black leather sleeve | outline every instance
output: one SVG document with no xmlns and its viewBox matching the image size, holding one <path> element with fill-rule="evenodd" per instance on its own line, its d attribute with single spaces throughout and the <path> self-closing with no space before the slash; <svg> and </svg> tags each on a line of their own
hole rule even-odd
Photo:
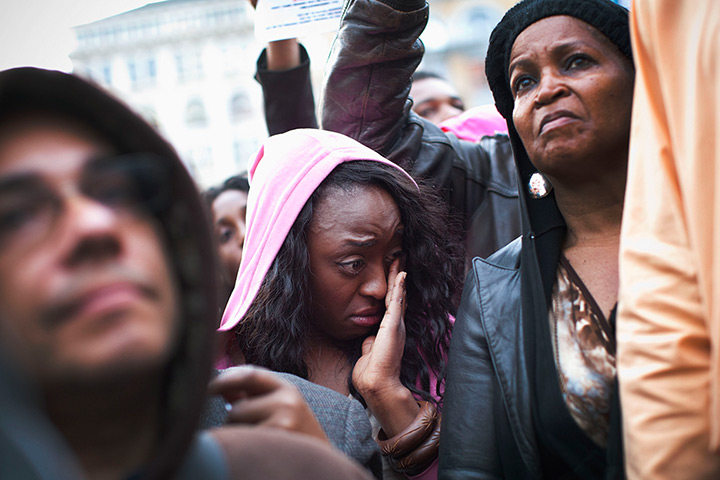
<svg viewBox="0 0 720 480">
<path fill-rule="evenodd" d="M 418 38 L 428 20 L 429 10 L 426 3 L 421 9 L 408 12 L 397 10 L 377 0 L 349 0 L 329 57 L 320 105 L 321 126 L 325 129 L 339 132 L 357 140 L 406 168 L 410 165 L 406 162 L 415 158 L 422 133 L 417 124 L 408 125 L 407 121 L 412 103 L 408 97 L 412 75 L 422 59 L 424 47 Z"/>
<path fill-rule="evenodd" d="M 479 143 L 462 141 L 411 111 L 412 101 L 409 97 L 411 78 L 424 54 L 424 48 L 418 37 L 426 26 L 429 12 L 427 4 L 416 10 L 398 10 L 378 0 L 349 0 L 329 58 L 320 103 L 321 128 L 342 133 L 361 142 L 410 172 L 414 177 L 426 179 L 445 198 L 454 214 L 464 223 L 472 238 L 468 246 L 468 258 L 477 255 L 485 257 L 518 236 L 520 232 L 520 217 L 514 164 L 510 145 L 506 136 L 487 137 Z M 416 5 L 408 0 L 402 0 L 404 7 Z"/>
<path fill-rule="evenodd" d="M 480 202 L 484 196 L 471 188 L 472 183 L 479 184 L 480 175 L 488 174 L 488 158 L 477 153 L 480 149 L 476 144 L 458 141 L 456 137 L 447 135 L 436 126 L 411 111 L 412 101 L 409 97 L 412 75 L 420 62 L 424 53 L 424 47 L 418 38 L 426 24 L 429 12 L 427 3 L 420 10 L 408 11 L 397 10 L 377 0 L 350 0 L 332 49 L 324 81 L 320 110 L 322 128 L 342 133 L 361 142 L 407 170 L 416 177 L 429 179 L 449 199 L 456 192 L 451 204 L 454 211 L 463 216 L 475 206 L 467 203 Z M 510 172 L 514 169 L 510 161 Z"/>
<path fill-rule="evenodd" d="M 270 135 L 282 133 L 298 128 L 317 128 L 317 123 L 310 71 L 310 61 L 307 52 L 303 46 L 299 44 L 301 63 L 298 67 L 286 70 L 272 71 L 267 69 L 266 51 L 264 49 L 258 59 L 255 78 L 261 86 L 263 91 L 264 107 L 267 128 Z"/>
<path fill-rule="evenodd" d="M 476 272 L 472 269 L 467 279 L 453 333 L 448 365 L 443 410 L 443 428 L 440 439 L 439 479 L 503 479 L 501 463 L 497 445 L 494 409 L 495 396 L 499 394 L 486 337 L 482 325 Z"/>
</svg>

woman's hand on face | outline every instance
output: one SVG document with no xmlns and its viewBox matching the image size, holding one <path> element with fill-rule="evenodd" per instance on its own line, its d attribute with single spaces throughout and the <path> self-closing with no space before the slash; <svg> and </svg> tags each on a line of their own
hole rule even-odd
<svg viewBox="0 0 720 480">
<path fill-rule="evenodd" d="M 273 427 L 307 434 L 328 442 L 323 429 L 300 393 L 295 387 L 270 371 L 259 367 L 249 366 L 241 366 L 226 370 L 211 381 L 209 387 L 209 395 L 221 395 L 231 406 L 226 423 L 260 425 Z"/>
<path fill-rule="evenodd" d="M 396 429 L 400 430 L 411 423 L 417 413 L 418 408 L 410 392 L 400 381 L 401 362 L 406 338 L 404 315 L 406 306 L 405 295 L 405 286 L 406 272 L 399 272 L 399 260 L 395 260 L 391 266 L 388 276 L 388 291 L 386 295 L 386 312 L 380 324 L 377 335 L 366 338 L 362 345 L 362 355 L 355 365 L 352 374 L 353 385 L 363 397 L 372 412 L 388 434 Z"/>
<path fill-rule="evenodd" d="M 405 301 L 405 272 L 399 272 L 399 260 L 395 260 L 391 265 L 387 280 L 388 289 L 385 300 L 386 310 L 376 335 L 367 337 L 362 344 L 362 355 L 354 367 L 352 377 L 353 384 L 360 394 L 368 401 L 367 397 L 371 397 L 383 394 L 385 390 L 391 390 L 402 385 L 400 381 L 400 368 L 404 347 L 406 333 L 404 321 Z"/>
</svg>

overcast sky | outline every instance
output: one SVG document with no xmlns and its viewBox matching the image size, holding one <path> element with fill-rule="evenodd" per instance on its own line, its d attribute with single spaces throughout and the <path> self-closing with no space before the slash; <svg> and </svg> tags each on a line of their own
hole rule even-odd
<svg viewBox="0 0 720 480">
<path fill-rule="evenodd" d="M 0 8 L 0 70 L 18 66 L 34 66 L 71 72 L 72 65 L 67 55 L 75 48 L 75 39 L 71 27 L 88 23 L 139 7 L 158 0 L 0 0 L 3 4 Z"/>
</svg>

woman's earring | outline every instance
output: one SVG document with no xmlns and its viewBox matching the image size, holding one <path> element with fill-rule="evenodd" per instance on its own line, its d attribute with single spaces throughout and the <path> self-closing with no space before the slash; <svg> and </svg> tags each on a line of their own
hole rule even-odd
<svg viewBox="0 0 720 480">
<path fill-rule="evenodd" d="M 528 190 L 532 199 L 539 199 L 543 198 L 549 194 L 552 190 L 552 184 L 547 180 L 543 174 L 539 172 L 536 172 L 532 174 L 528 183 Z"/>
</svg>

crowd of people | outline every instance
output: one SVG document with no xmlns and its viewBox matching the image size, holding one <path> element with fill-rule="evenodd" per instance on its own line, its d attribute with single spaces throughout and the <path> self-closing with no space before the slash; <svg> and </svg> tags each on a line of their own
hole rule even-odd
<svg viewBox="0 0 720 480">
<path fill-rule="evenodd" d="M 496 104 L 467 109 L 450 83 L 434 73 L 416 72 L 425 50 L 419 38 L 430 16 L 426 0 L 348 0 L 326 68 L 316 116 L 307 52 L 295 38 L 270 43 L 258 59 L 256 79 L 262 85 L 269 136 L 244 172 L 230 172 L 222 185 L 200 192 L 172 147 L 130 108 L 93 84 L 69 74 L 26 67 L 0 72 L 0 479 L 21 479 L 438 479 L 707 479 L 720 477 L 720 259 L 716 231 L 720 150 L 714 139 L 720 125 L 719 4 L 714 1 L 634 0 L 630 11 L 610 0 L 522 0 L 507 11 L 490 36 L 484 68 Z"/>
</svg>

